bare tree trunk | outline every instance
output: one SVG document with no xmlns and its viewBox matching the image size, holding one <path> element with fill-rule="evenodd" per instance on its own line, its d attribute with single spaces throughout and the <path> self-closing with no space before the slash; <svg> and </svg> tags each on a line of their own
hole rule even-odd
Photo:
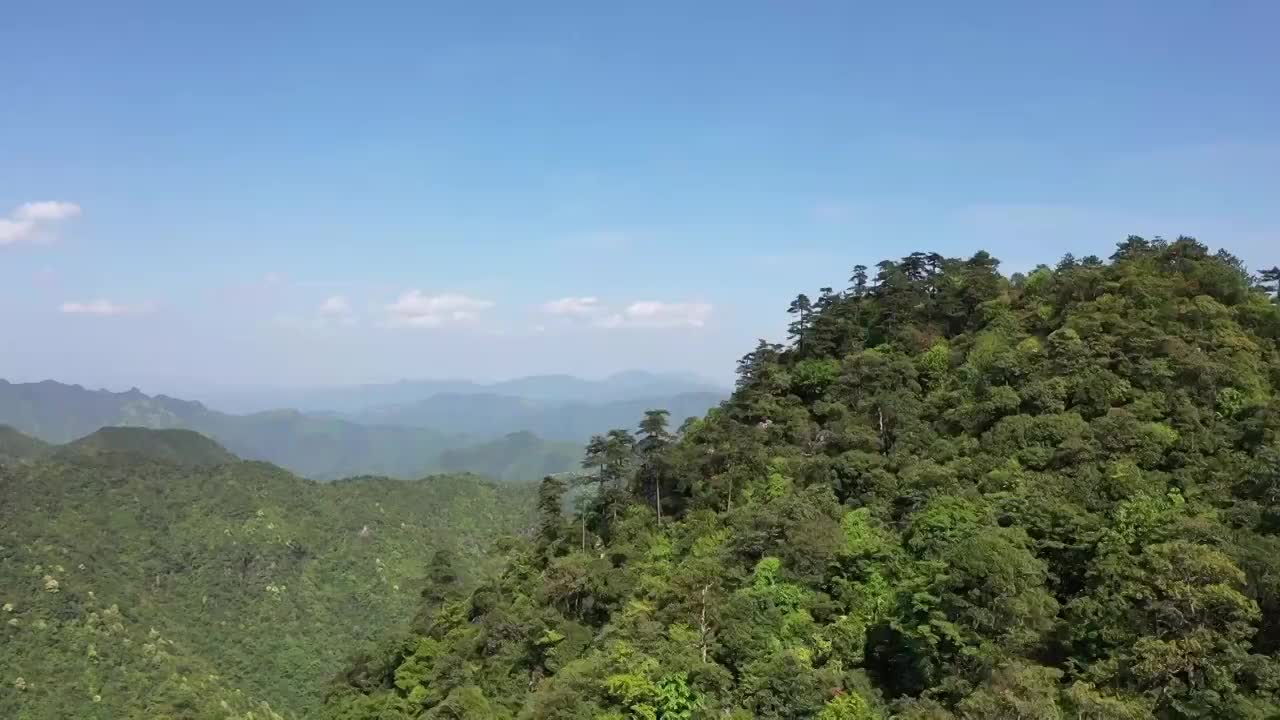
<svg viewBox="0 0 1280 720">
<path fill-rule="evenodd" d="M 656 508 L 658 526 L 661 526 L 662 522 L 661 493 L 660 480 L 655 480 Z"/>
<path fill-rule="evenodd" d="M 707 640 L 709 632 L 706 616 L 706 596 L 710 586 L 708 583 L 703 588 L 701 592 L 700 634 L 701 646 L 701 658 L 704 665 L 707 661 L 708 647 Z"/>
</svg>

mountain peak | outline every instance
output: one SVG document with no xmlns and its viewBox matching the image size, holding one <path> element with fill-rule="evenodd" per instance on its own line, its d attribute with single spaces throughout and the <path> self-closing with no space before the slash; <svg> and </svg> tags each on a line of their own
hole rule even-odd
<svg viewBox="0 0 1280 720">
<path fill-rule="evenodd" d="M 238 462 L 239 458 L 211 439 L 194 431 L 179 429 L 154 429 L 139 427 L 114 426 L 102 428 L 59 449 L 58 454 L 64 457 L 78 457 L 120 453 L 180 465 L 199 466 L 214 465 Z"/>
</svg>

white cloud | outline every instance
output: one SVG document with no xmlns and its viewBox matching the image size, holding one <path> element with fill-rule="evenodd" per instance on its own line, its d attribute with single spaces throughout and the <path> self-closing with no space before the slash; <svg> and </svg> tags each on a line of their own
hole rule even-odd
<svg viewBox="0 0 1280 720">
<path fill-rule="evenodd" d="M 646 328 L 657 328 L 704 327 L 714 308 L 707 302 L 668 302 L 652 300 L 634 301 L 620 310 L 611 308 L 592 296 L 575 297 L 571 296 L 545 302 L 538 307 L 543 313 L 563 318 L 568 321 L 588 321 L 590 325 L 601 328 L 641 327 Z"/>
<path fill-rule="evenodd" d="M 59 201 L 41 201 L 22 204 L 13 210 L 8 217 L 0 217 L 0 246 L 38 240 L 41 238 L 40 230 L 48 225 L 78 216 L 82 209 L 74 203 Z"/>
<path fill-rule="evenodd" d="M 612 313 L 593 322 L 594 326 L 602 328 L 614 328 L 621 327 L 624 322 L 623 314 L 618 313 Z"/>
<path fill-rule="evenodd" d="M 319 305 L 314 325 L 318 328 L 322 328 L 332 325 L 357 325 L 357 318 L 348 299 L 342 295 L 334 295 L 327 298 Z"/>
<path fill-rule="evenodd" d="M 0 245 L 5 245 L 19 242 L 28 238 L 35 226 L 34 222 L 13 220 L 8 218 L 0 218 Z"/>
<path fill-rule="evenodd" d="M 326 331 L 337 327 L 358 325 L 359 319 L 349 299 L 344 295 L 335 295 L 325 298 L 311 313 L 285 313 L 276 315 L 272 320 L 277 326 L 304 331 Z"/>
<path fill-rule="evenodd" d="M 401 327 L 436 327 L 451 323 L 464 323 L 473 321 L 478 318 L 481 312 L 492 307 L 493 302 L 455 293 L 448 293 L 429 295 L 417 289 L 404 292 L 395 302 L 385 306 L 388 313 L 388 324 Z"/>
<path fill-rule="evenodd" d="M 64 220 L 77 216 L 82 212 L 80 206 L 74 203 L 59 201 L 42 201 L 38 202 L 28 202 L 18 207 L 13 214 L 16 219 L 35 222 Z"/>
<path fill-rule="evenodd" d="M 60 307 L 60 311 L 67 314 L 78 314 L 100 316 L 115 316 L 148 313 L 154 311 L 155 307 L 153 303 L 146 303 L 135 305 L 118 304 L 106 299 L 98 299 L 82 302 L 64 302 Z"/>
<path fill-rule="evenodd" d="M 602 327 L 619 327 L 624 326 L 658 328 L 690 327 L 695 328 L 703 327 L 710 316 L 713 308 L 710 304 L 703 302 L 682 302 L 638 301 L 630 304 L 621 312 L 605 318 Z"/>
<path fill-rule="evenodd" d="M 319 308 L 319 312 L 323 315 L 332 316 L 337 316 L 350 315 L 352 311 L 349 301 L 343 295 L 336 295 L 328 298 L 322 302 Z"/>
<path fill-rule="evenodd" d="M 556 316 L 587 317 L 596 315 L 606 310 L 599 302 L 598 298 L 591 296 L 584 297 L 566 297 L 544 303 L 541 308 L 545 313 Z"/>
</svg>

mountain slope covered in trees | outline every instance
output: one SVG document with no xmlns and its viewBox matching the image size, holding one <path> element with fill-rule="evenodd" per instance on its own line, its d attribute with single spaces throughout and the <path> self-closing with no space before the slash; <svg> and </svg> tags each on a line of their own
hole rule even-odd
<svg viewBox="0 0 1280 720">
<path fill-rule="evenodd" d="M 548 442 L 528 431 L 509 434 L 496 440 L 465 448 L 444 450 L 437 461 L 441 472 L 472 472 L 501 480 L 516 481 L 529 481 L 551 474 L 557 474 L 578 466 L 582 457 L 582 448 L 576 444 L 565 442 Z"/>
<path fill-rule="evenodd" d="M 350 653 L 403 631 L 425 591 L 442 592 L 476 582 L 494 567 L 490 540 L 531 525 L 533 490 L 531 484 L 493 484 L 471 475 L 439 476 L 411 482 L 369 476 L 319 485 L 265 463 L 232 461 L 211 465 L 203 437 L 196 456 L 174 456 L 174 432 L 129 428 L 123 453 L 114 432 L 93 440 L 100 452 L 64 452 L 20 464 L 0 462 L 0 717 L 25 720 L 145 717 L 241 719 L 308 717 L 321 699 L 326 680 L 342 670 Z"/>
<path fill-rule="evenodd" d="M 153 429 L 134 427 L 104 427 L 95 432 L 57 448 L 56 453 L 59 457 L 90 456 L 106 454 L 121 454 L 178 465 L 208 466 L 239 462 L 238 458 L 212 440 L 194 431 L 177 429 Z"/>
<path fill-rule="evenodd" d="M 963 260 L 922 253 L 854 270 L 848 290 L 795 298 L 790 344 L 760 343 L 739 365 L 739 388 L 723 406 L 672 433 L 661 413 L 648 413 L 638 436 L 620 429 L 594 439 L 588 450 L 590 500 L 565 513 L 563 480 L 548 478 L 540 487 L 538 536 L 512 549 L 503 575 L 470 592 L 439 592 L 423 600 L 410 631 L 378 654 L 363 658 L 330 690 L 327 718 L 519 718 L 529 720 L 652 718 L 912 718 L 1268 718 L 1280 713 L 1280 316 L 1273 270 L 1264 289 L 1230 256 L 1185 238 L 1170 242 L 1132 237 L 1109 260 L 1072 258 L 1005 279 L 985 252 Z"/>
<path fill-rule="evenodd" d="M 30 461 L 43 456 L 51 450 L 51 446 L 47 443 L 27 435 L 8 425 L 0 425 L 0 462 L 11 461 Z"/>
</svg>

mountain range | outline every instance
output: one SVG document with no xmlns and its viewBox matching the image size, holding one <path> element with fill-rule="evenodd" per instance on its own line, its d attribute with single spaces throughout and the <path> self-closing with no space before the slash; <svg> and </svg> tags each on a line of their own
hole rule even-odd
<svg viewBox="0 0 1280 720">
<path fill-rule="evenodd" d="M 539 376 L 501 383 L 503 389 L 527 395 L 443 392 L 398 404 L 360 405 L 397 397 L 407 399 L 432 389 L 464 386 L 452 381 L 428 381 L 327 391 L 335 404 L 325 412 L 282 409 L 235 414 L 215 410 L 197 401 L 147 394 L 136 388 L 123 392 L 93 390 L 52 381 L 14 384 L 0 379 L 0 422 L 47 443 L 64 444 L 110 426 L 186 429 L 208 436 L 242 458 L 272 462 L 308 478 L 327 480 L 367 473 L 412 479 L 434 471 L 471 471 L 505 479 L 531 479 L 542 474 L 575 469 L 581 454 L 578 450 L 590 435 L 614 427 L 632 428 L 647 409 L 667 408 L 677 420 L 701 414 L 724 398 L 726 393 L 702 390 L 665 395 L 648 395 L 655 390 L 698 387 L 698 381 L 684 377 L 631 372 L 601 382 L 562 376 Z M 564 400 L 594 396 L 613 400 Z"/>
<path fill-rule="evenodd" d="M 293 408 L 306 412 L 329 412 L 347 415 L 358 414 L 377 408 L 411 405 L 439 395 L 492 395 L 519 398 L 546 405 L 599 404 L 649 397 L 663 397 L 691 393 L 714 393 L 724 397 L 729 393 L 724 385 L 690 373 L 656 372 L 628 370 L 599 379 L 587 379 L 565 374 L 532 375 L 488 383 L 459 379 L 407 379 L 389 383 L 307 388 L 230 388 L 220 387 L 192 388 L 181 393 L 211 407 L 228 413 L 249 413 L 281 408 Z"/>
<path fill-rule="evenodd" d="M 474 394 L 444 393 L 409 404 L 373 408 L 357 414 L 342 417 L 365 424 L 424 428 L 441 432 L 452 431 L 480 437 L 526 431 L 547 439 L 581 443 L 594 434 L 616 427 L 632 428 L 646 410 L 659 408 L 668 410 L 677 424 L 687 418 L 700 416 L 724 399 L 724 393 L 711 391 L 696 391 L 663 396 L 643 396 L 596 403 L 577 401 L 564 403 L 488 393 Z"/>
<path fill-rule="evenodd" d="M 369 426 L 336 418 L 312 416 L 291 410 L 273 411 L 234 416 L 209 409 L 202 404 L 161 395 L 149 396 L 136 389 L 118 393 L 53 382 L 14 384 L 0 380 L 0 422 L 46 442 L 64 444 L 107 426 L 133 426 L 159 429 L 176 428 L 194 430 L 213 439 L 240 457 L 271 462 L 308 477 L 322 480 L 361 474 L 383 474 L 399 477 L 416 477 L 425 474 L 434 464 L 434 457 L 443 449 L 467 444 L 465 437 L 419 428 Z"/>
</svg>

